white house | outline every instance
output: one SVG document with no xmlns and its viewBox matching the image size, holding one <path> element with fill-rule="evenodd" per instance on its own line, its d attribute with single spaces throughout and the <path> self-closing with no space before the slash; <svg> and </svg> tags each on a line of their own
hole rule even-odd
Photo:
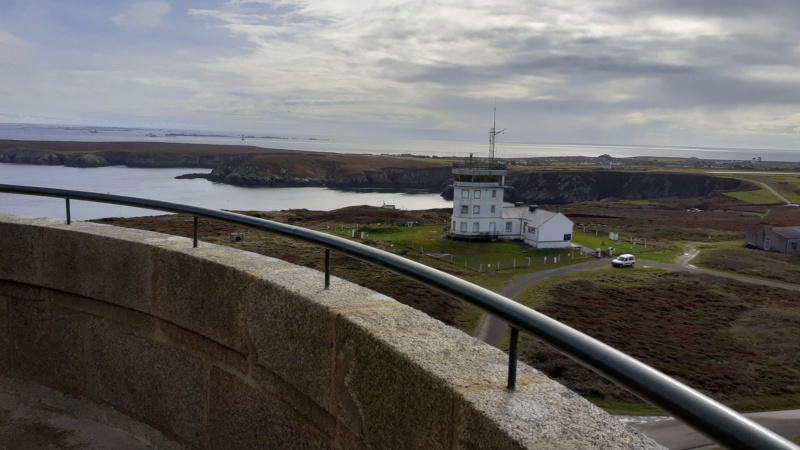
<svg viewBox="0 0 800 450">
<path fill-rule="evenodd" d="M 454 191 L 453 210 L 450 229 L 447 234 L 450 238 L 476 240 L 521 240 L 526 244 L 536 248 L 570 248 L 574 223 L 560 213 L 543 210 L 534 205 L 528 206 L 517 205 L 513 207 L 505 207 L 503 201 L 507 169 L 506 164 L 493 159 L 481 161 L 470 157 L 467 161 L 453 164 L 453 187 Z"/>
<path fill-rule="evenodd" d="M 500 239 L 507 240 L 522 239 L 524 243 L 535 248 L 568 248 L 572 245 L 571 241 L 574 223 L 561 213 L 544 210 L 535 205 L 525 206 L 520 206 L 504 208 L 502 216 L 506 233 L 497 237 Z"/>
</svg>

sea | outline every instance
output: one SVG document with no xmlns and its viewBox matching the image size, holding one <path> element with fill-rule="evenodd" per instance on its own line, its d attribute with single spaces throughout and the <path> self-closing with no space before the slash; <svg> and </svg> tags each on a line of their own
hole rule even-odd
<svg viewBox="0 0 800 450">
<path fill-rule="evenodd" d="M 175 179 L 179 175 L 201 171 L 195 168 L 150 169 L 118 167 L 84 168 L 7 164 L 0 163 L 0 184 L 26 185 L 99 192 L 187 204 L 209 208 L 237 211 L 275 211 L 293 209 L 328 211 L 349 206 L 366 205 L 376 206 L 391 205 L 398 209 L 415 210 L 452 207 L 452 202 L 444 200 L 438 193 L 382 190 L 342 191 L 323 188 L 254 188 L 230 186 L 201 179 Z M 221 131 L 203 132 L 188 130 L 0 123 L 0 140 L 108 142 L 142 141 L 229 145 L 248 145 L 266 148 L 358 154 L 376 154 L 436 156 L 445 157 L 488 156 L 488 143 L 460 141 L 393 139 L 379 139 L 359 137 L 238 133 Z M 506 142 L 500 139 L 496 148 L 496 157 L 512 160 L 516 158 L 559 156 L 596 156 L 608 154 L 614 157 L 653 156 L 691 157 L 719 160 L 750 160 L 758 155 L 765 161 L 800 161 L 800 152 L 787 150 L 761 150 L 685 147 L 647 146 L 626 146 Z M 34 217 L 65 218 L 65 200 L 0 193 L 0 213 Z M 164 214 L 157 212 L 107 204 L 71 201 L 72 219 L 79 220 Z"/>
</svg>

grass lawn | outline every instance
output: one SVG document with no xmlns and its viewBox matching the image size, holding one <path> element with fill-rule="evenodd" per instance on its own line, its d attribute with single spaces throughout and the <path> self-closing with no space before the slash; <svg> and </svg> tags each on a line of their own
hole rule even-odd
<svg viewBox="0 0 800 450">
<path fill-rule="evenodd" d="M 365 240 L 378 242 L 391 251 L 405 255 L 411 252 L 435 258 L 447 263 L 479 273 L 500 272 L 505 270 L 532 271 L 548 269 L 589 259 L 591 257 L 570 249 L 534 249 L 517 241 L 489 242 L 468 242 L 448 239 L 444 238 L 442 225 L 435 225 L 408 227 L 402 227 L 391 225 L 366 225 L 357 229 L 357 233 L 365 232 Z M 338 232 L 343 236 L 349 236 L 348 230 Z M 476 284 L 483 285 L 479 280 Z"/>
<path fill-rule="evenodd" d="M 800 203 L 800 177 L 796 174 L 782 174 L 778 173 L 772 174 L 764 174 L 754 173 L 740 176 L 741 179 L 760 181 L 766 184 L 791 201 L 796 203 Z"/>
<path fill-rule="evenodd" d="M 767 205 L 781 203 L 781 200 L 768 190 L 764 189 L 758 189 L 758 190 L 734 192 L 727 192 L 723 194 L 725 195 L 751 204 L 760 205 Z"/>
</svg>

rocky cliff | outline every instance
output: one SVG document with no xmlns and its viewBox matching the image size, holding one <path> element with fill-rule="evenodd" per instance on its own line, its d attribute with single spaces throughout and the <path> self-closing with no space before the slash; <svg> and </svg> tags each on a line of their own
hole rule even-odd
<svg viewBox="0 0 800 450">
<path fill-rule="evenodd" d="M 191 144 L 139 143 L 96 143 L 0 141 L 0 162 L 81 167 L 96 167 L 114 165 L 149 168 L 164 167 L 178 167 L 212 169 L 208 174 L 188 173 L 187 178 L 203 177 L 216 182 L 249 187 L 312 187 L 325 186 L 342 189 L 377 188 L 402 189 L 423 189 L 440 192 L 446 199 L 452 199 L 451 167 L 446 161 L 433 158 L 400 158 L 384 156 L 302 152 L 238 146 L 212 146 Z M 506 179 L 514 187 L 506 192 L 506 200 L 546 204 L 563 204 L 612 198 L 631 199 L 648 199 L 668 197 L 703 197 L 716 190 L 733 190 L 741 187 L 740 180 L 692 174 L 597 170 L 593 171 L 563 171 L 511 172 Z"/>
<path fill-rule="evenodd" d="M 701 197 L 709 195 L 712 191 L 737 189 L 742 185 L 740 180 L 697 174 L 663 173 L 644 172 L 638 173 L 605 171 L 569 172 L 557 172 L 549 171 L 510 175 L 508 179 L 513 188 L 508 191 L 506 201 L 519 201 L 528 203 L 563 204 L 600 200 L 606 198 L 616 198 L 633 200 L 672 197 Z"/>
</svg>

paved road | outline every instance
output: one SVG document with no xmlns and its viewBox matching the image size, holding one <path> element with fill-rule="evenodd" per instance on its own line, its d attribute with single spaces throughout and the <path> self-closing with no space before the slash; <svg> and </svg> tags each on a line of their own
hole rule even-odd
<svg viewBox="0 0 800 450">
<path fill-rule="evenodd" d="M 518 277 L 512 280 L 507 283 L 496 292 L 510 299 L 515 299 L 527 289 L 536 283 L 547 279 L 554 278 L 570 274 L 610 267 L 609 259 L 601 258 L 599 259 L 545 271 L 535 272 Z M 501 342 L 506 329 L 507 325 L 504 321 L 488 314 L 484 314 L 478 327 L 476 334 L 477 338 L 493 346 L 498 347 Z"/>
<path fill-rule="evenodd" d="M 572 274 L 610 267 L 610 261 L 607 257 L 595 260 L 555 269 L 527 274 L 511 280 L 499 289 L 498 293 L 510 299 L 515 299 L 527 289 L 540 281 Z M 694 273 L 701 273 L 749 283 L 800 291 L 800 285 L 798 285 L 728 273 L 699 268 L 687 263 L 697 252 L 693 248 L 682 257 L 678 257 L 679 264 L 672 264 L 647 261 L 638 261 L 636 270 L 653 268 Z M 507 326 L 505 322 L 491 315 L 484 314 L 480 322 L 475 336 L 479 339 L 496 347 L 500 345 Z"/>
<path fill-rule="evenodd" d="M 768 185 L 762 182 L 753 180 L 748 180 L 754 182 L 762 186 L 766 189 L 768 190 L 782 201 L 786 203 L 786 205 L 791 206 L 797 206 L 799 205 L 795 204 L 781 195 Z"/>
<path fill-rule="evenodd" d="M 640 420 L 630 418 L 625 421 L 659 443 L 670 449 L 680 450 L 693 449 L 710 445 L 715 445 L 713 441 L 679 421 L 671 418 L 664 418 L 654 421 L 644 418 Z M 748 418 L 782 436 L 791 438 L 800 436 L 800 410 L 781 411 L 744 414 Z"/>
<path fill-rule="evenodd" d="M 712 441 L 681 422 L 671 418 L 657 417 L 624 418 L 624 420 L 668 449 L 693 449 L 713 444 Z M 606 268 L 610 266 L 610 260 L 605 257 L 596 260 L 555 269 L 527 274 L 509 281 L 497 292 L 511 299 L 515 299 L 527 289 L 537 282 L 570 274 Z M 646 270 L 652 268 L 707 274 L 756 284 L 800 291 L 800 285 L 797 285 L 698 268 L 688 263 L 699 252 L 690 244 L 685 254 L 677 258 L 675 264 L 638 261 L 636 270 Z M 749 414 L 744 415 L 782 436 L 791 438 L 800 436 L 800 410 L 791 410 Z M 476 332 L 476 337 L 496 347 L 500 345 L 507 326 L 505 322 L 485 313 Z"/>
</svg>

